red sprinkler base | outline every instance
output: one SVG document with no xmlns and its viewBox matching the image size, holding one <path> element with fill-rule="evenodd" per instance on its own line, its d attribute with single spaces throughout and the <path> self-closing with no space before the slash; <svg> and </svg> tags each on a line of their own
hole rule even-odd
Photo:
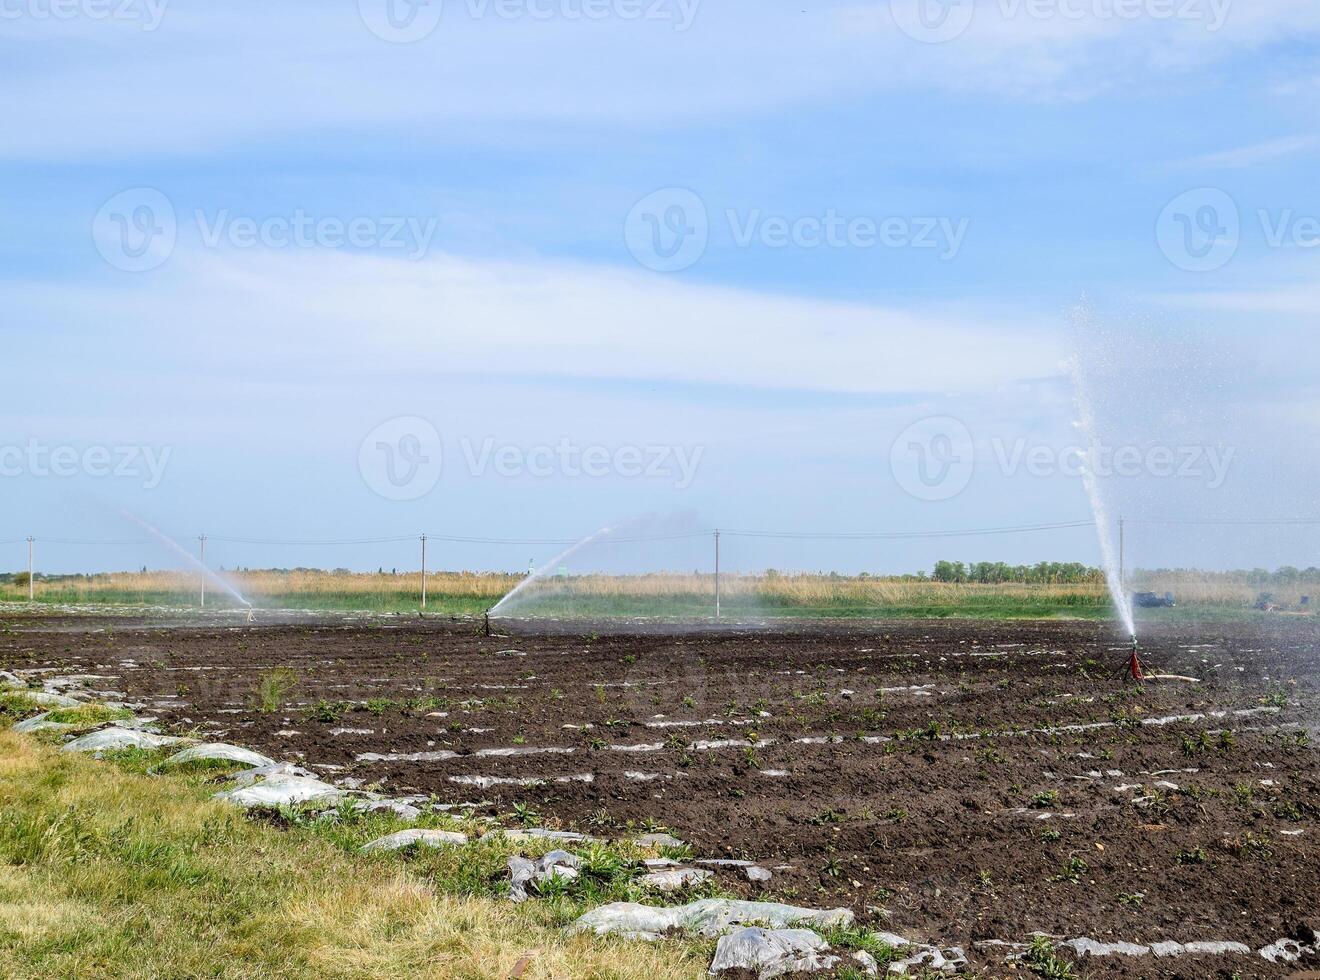
<svg viewBox="0 0 1320 980">
<path fill-rule="evenodd" d="M 1142 669 L 1142 664 L 1136 649 L 1134 649 L 1131 654 L 1129 664 L 1129 676 L 1131 680 L 1138 681 L 1143 681 L 1146 679 Z"/>
</svg>

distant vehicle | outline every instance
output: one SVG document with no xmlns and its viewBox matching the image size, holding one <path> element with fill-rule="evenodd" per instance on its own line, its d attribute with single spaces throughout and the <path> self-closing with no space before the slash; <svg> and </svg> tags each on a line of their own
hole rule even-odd
<svg viewBox="0 0 1320 980">
<path fill-rule="evenodd" d="M 1154 592 L 1139 592 L 1134 595 L 1134 603 L 1137 607 L 1146 608 L 1171 608 L 1175 606 L 1175 598 L 1173 592 L 1167 592 L 1162 595 Z"/>
<path fill-rule="evenodd" d="M 1278 607 L 1273 593 L 1267 592 L 1262 592 L 1258 596 L 1253 608 L 1260 611 L 1275 611 Z"/>
</svg>

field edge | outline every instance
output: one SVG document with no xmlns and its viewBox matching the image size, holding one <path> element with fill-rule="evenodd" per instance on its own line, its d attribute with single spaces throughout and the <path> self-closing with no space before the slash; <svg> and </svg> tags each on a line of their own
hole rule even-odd
<svg viewBox="0 0 1320 980">
<path fill-rule="evenodd" d="M 10 977 L 176 975 L 318 977 L 414 976 L 555 978 L 581 976 L 635 980 L 675 980 L 704 974 L 703 951 L 688 943 L 628 944 L 626 957 L 619 943 L 567 934 L 543 907 L 507 905 L 492 899 L 443 894 L 396 863 L 354 860 L 322 838 L 252 822 L 240 810 L 205 798 L 214 790 L 197 777 L 137 774 L 111 763 L 72 755 L 6 730 L 0 732 L 0 854 L 0 973 Z"/>
</svg>

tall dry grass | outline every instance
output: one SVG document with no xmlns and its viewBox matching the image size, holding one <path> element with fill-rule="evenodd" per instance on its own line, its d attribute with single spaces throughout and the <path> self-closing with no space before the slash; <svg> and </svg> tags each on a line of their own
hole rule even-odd
<svg viewBox="0 0 1320 980">
<path fill-rule="evenodd" d="M 993 596 L 1024 600 L 1079 598 L 1103 599 L 1105 589 L 1099 585 L 953 584 L 905 578 L 854 577 L 803 573 L 758 575 L 722 573 L 719 586 L 723 595 L 781 601 L 788 604 L 825 605 L 841 602 L 882 605 L 908 605 L 932 601 L 949 602 Z M 390 596 L 421 593 L 421 573 L 386 574 L 300 570 L 294 571 L 243 571 L 224 574 L 243 595 L 256 599 L 296 596 Z M 714 595 L 715 582 L 713 574 L 663 572 L 638 575 L 586 575 L 543 579 L 537 588 L 571 590 L 575 596 L 608 598 L 705 597 Z M 177 595 L 185 599 L 198 593 L 200 579 L 194 574 L 169 571 L 104 573 L 91 577 L 37 582 L 38 597 L 54 594 L 92 599 L 103 594 Z M 440 572 L 427 574 L 427 593 L 494 601 L 508 593 L 524 576 L 504 573 Z M 10 588 L 15 597 L 22 589 Z"/>
<path fill-rule="evenodd" d="M 771 573 L 761 574 L 724 573 L 720 580 L 721 595 L 730 603 L 789 609 L 945 609 L 1002 607 L 1005 612 L 1055 607 L 1100 609 L 1108 604 L 1106 588 L 1094 583 L 1059 585 L 944 583 L 914 578 Z M 421 573 L 357 573 L 300 569 L 289 571 L 243 571 L 223 573 L 240 592 L 259 605 L 399 609 L 414 605 L 421 589 Z M 648 600 L 698 603 L 713 598 L 715 585 L 713 574 L 659 572 L 639 575 L 594 574 L 540 579 L 526 594 L 529 600 L 554 596 L 596 601 L 611 607 Z M 174 571 L 112 573 L 36 582 L 37 599 L 73 603 L 157 602 L 195 603 L 199 587 L 198 575 Z M 1180 605 L 1237 608 L 1249 607 L 1264 590 L 1272 593 L 1280 604 L 1297 607 L 1303 595 L 1320 594 L 1317 583 L 1261 584 L 1242 574 L 1173 571 L 1134 574 L 1131 589 L 1175 593 Z M 435 608 L 471 613 L 490 607 L 524 579 L 519 573 L 434 572 L 427 575 L 428 598 Z M 26 587 L 0 585 L 0 599 L 25 600 Z M 213 584 L 207 593 L 219 601 Z"/>
</svg>

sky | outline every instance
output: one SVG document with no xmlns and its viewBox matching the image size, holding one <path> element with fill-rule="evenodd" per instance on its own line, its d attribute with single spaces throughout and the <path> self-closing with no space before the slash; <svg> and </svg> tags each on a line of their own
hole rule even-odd
<svg viewBox="0 0 1320 980">
<path fill-rule="evenodd" d="M 713 529 L 842 534 L 1034 527 L 1091 520 L 1077 449 L 1086 445 L 1109 511 L 1123 516 L 1133 564 L 1217 568 L 1320 564 L 1316 527 L 1158 523 L 1310 517 L 1318 513 L 1320 230 L 1320 5 L 1306 0 L 366 0 L 201 3 L 196 0 L 0 0 L 0 344 L 7 396 L 0 403 L 0 568 L 24 568 L 29 534 L 45 572 L 169 567 L 181 560 L 139 521 L 226 566 L 418 567 L 421 533 L 428 533 L 432 568 L 521 568 L 604 526 L 680 528 L 677 541 L 618 541 L 626 568 L 707 568 Z M 1099 560 L 1096 530 L 1077 526 L 967 538 L 723 538 L 725 567 L 887 572 L 928 570 L 935 560 Z"/>
</svg>

